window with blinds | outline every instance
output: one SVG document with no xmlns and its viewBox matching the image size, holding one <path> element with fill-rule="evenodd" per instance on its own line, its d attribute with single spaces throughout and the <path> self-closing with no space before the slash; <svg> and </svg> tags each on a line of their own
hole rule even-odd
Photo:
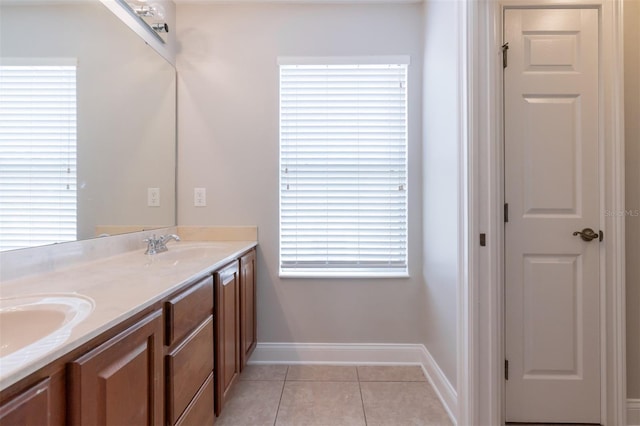
<svg viewBox="0 0 640 426">
<path fill-rule="evenodd" d="M 15 249 L 72 240 L 76 238 L 76 65 L 6 65 L 2 63 L 0 67 L 0 250 Z"/>
<path fill-rule="evenodd" d="M 407 276 L 407 61 L 393 63 L 325 64 L 295 64 L 293 59 L 280 61 L 280 275 L 288 276 Z"/>
</svg>

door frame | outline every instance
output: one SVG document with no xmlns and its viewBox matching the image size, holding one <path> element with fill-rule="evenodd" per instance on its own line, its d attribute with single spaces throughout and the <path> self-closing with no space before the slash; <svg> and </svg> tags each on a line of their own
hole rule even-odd
<svg viewBox="0 0 640 426">
<path fill-rule="evenodd" d="M 624 211 L 624 178 L 623 17 L 621 0 L 467 0 L 465 4 L 464 29 L 466 58 L 463 62 L 467 111 L 466 182 L 466 226 L 468 234 L 466 279 L 460 280 L 458 319 L 458 425 L 479 424 L 505 424 L 504 385 L 504 272 L 504 225 L 503 221 L 504 187 L 502 96 L 502 42 L 503 12 L 506 8 L 543 7 L 589 7 L 599 9 L 600 59 L 600 172 L 604 179 L 599 188 L 604 210 L 600 212 L 600 226 L 605 232 L 601 261 L 601 418 L 602 425 L 626 425 L 625 306 L 625 239 L 624 218 L 606 211 Z M 486 246 L 482 247 L 477 243 L 480 232 L 486 234 Z"/>
</svg>

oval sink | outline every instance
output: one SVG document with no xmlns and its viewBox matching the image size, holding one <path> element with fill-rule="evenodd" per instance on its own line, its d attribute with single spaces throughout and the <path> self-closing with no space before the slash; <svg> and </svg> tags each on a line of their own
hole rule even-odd
<svg viewBox="0 0 640 426">
<path fill-rule="evenodd" d="M 72 294 L 48 295 L 33 295 L 0 299 L 0 365 L 4 373 L 14 369 L 27 362 L 32 360 L 64 343 L 70 335 L 72 328 L 87 317 L 95 307 L 92 300 L 83 296 Z"/>
<path fill-rule="evenodd" d="M 0 312 L 0 334 L 2 341 L 0 348 L 0 357 L 3 357 L 20 349 L 47 335 L 51 334 L 63 326 L 66 317 L 63 312 L 54 310 L 44 311 L 14 310 Z"/>
<path fill-rule="evenodd" d="M 203 243 L 180 242 L 169 245 L 168 251 L 152 255 L 147 255 L 145 261 L 146 266 L 158 265 L 159 266 L 176 265 L 186 261 L 197 261 L 203 259 L 209 259 L 215 256 L 215 252 L 224 247 L 224 245 L 209 242 Z"/>
</svg>

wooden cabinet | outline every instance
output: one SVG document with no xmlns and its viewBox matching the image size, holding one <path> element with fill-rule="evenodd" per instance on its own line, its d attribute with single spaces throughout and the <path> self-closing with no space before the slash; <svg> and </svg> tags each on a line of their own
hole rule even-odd
<svg viewBox="0 0 640 426">
<path fill-rule="evenodd" d="M 190 286 L 185 290 L 176 295 L 165 302 L 166 327 L 166 334 L 165 343 L 168 347 L 178 340 L 184 338 L 189 332 L 193 330 L 213 313 L 214 294 L 213 293 L 213 277 L 210 275 Z"/>
<path fill-rule="evenodd" d="M 213 276 L 207 276 L 165 303 L 166 323 L 166 341 L 169 346 L 166 358 L 166 389 L 167 425 L 190 425 L 199 426 L 212 425 L 214 421 L 214 396 L 213 385 L 214 353 L 214 327 L 212 314 L 214 305 L 213 284 Z"/>
<path fill-rule="evenodd" d="M 53 421 L 53 412 L 55 409 L 52 399 L 54 397 L 51 385 L 51 380 L 46 378 L 22 392 L 11 400 L 0 407 L 0 425 L 9 425 L 47 426 L 55 424 Z M 64 409 L 64 406 L 58 408 Z"/>
<path fill-rule="evenodd" d="M 228 265 L 214 272 L 210 271 L 190 285 L 184 285 L 174 293 L 155 302 L 146 308 L 20 381 L 0 392 L 0 425 L 155 425 L 198 426 L 213 425 L 215 417 L 221 412 L 225 399 L 256 345 L 256 252 L 253 248 Z"/>
<path fill-rule="evenodd" d="M 215 408 L 216 416 L 220 414 L 228 393 L 240 372 L 240 318 L 239 314 L 240 308 L 239 291 L 240 281 L 238 261 L 234 262 L 219 270 L 214 274 L 215 278 L 215 345 L 216 365 L 215 376 L 216 394 Z"/>
<path fill-rule="evenodd" d="M 187 408 L 176 424 L 176 426 L 196 426 L 213 425 L 215 417 L 213 408 L 214 394 L 214 376 L 213 372 L 207 379 L 205 383 L 191 403 Z"/>
<path fill-rule="evenodd" d="M 213 347 L 213 319 L 210 315 L 208 320 L 199 327 L 188 339 L 167 355 L 166 362 L 167 370 L 167 423 L 171 425 L 176 424 L 187 408 L 192 402 L 209 377 L 213 374 L 213 364 L 214 360 Z M 213 396 L 209 402 L 211 420 L 214 416 L 213 406 L 214 404 Z"/>
<path fill-rule="evenodd" d="M 163 327 L 161 311 L 157 311 L 148 315 L 129 328 L 72 362 L 68 363 L 69 381 L 68 408 L 69 424 L 78 425 L 163 425 L 162 369 L 162 331 Z"/>
<path fill-rule="evenodd" d="M 257 340 L 256 293 L 256 251 L 254 249 L 244 254 L 240 259 L 240 339 L 241 343 L 240 352 L 241 361 L 240 366 L 243 369 L 256 346 Z"/>
</svg>

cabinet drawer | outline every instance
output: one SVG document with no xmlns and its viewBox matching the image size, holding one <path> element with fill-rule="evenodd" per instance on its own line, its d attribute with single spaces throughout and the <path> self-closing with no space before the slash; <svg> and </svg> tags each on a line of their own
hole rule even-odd
<svg viewBox="0 0 640 426">
<path fill-rule="evenodd" d="M 208 378 L 184 413 L 179 419 L 175 426 L 198 426 L 213 425 L 215 416 L 213 407 L 214 401 L 214 387 L 213 372 Z"/>
<path fill-rule="evenodd" d="M 181 339 L 211 314 L 213 309 L 213 277 L 209 276 L 192 286 L 188 289 L 169 300 L 165 304 L 166 322 L 167 320 L 165 343 L 168 346 Z"/>
<path fill-rule="evenodd" d="M 201 386 L 213 370 L 214 355 L 213 350 L 213 317 L 211 316 L 203 323 L 179 346 L 167 356 L 167 399 L 168 419 L 170 423 L 174 424 L 199 390 Z"/>
</svg>

